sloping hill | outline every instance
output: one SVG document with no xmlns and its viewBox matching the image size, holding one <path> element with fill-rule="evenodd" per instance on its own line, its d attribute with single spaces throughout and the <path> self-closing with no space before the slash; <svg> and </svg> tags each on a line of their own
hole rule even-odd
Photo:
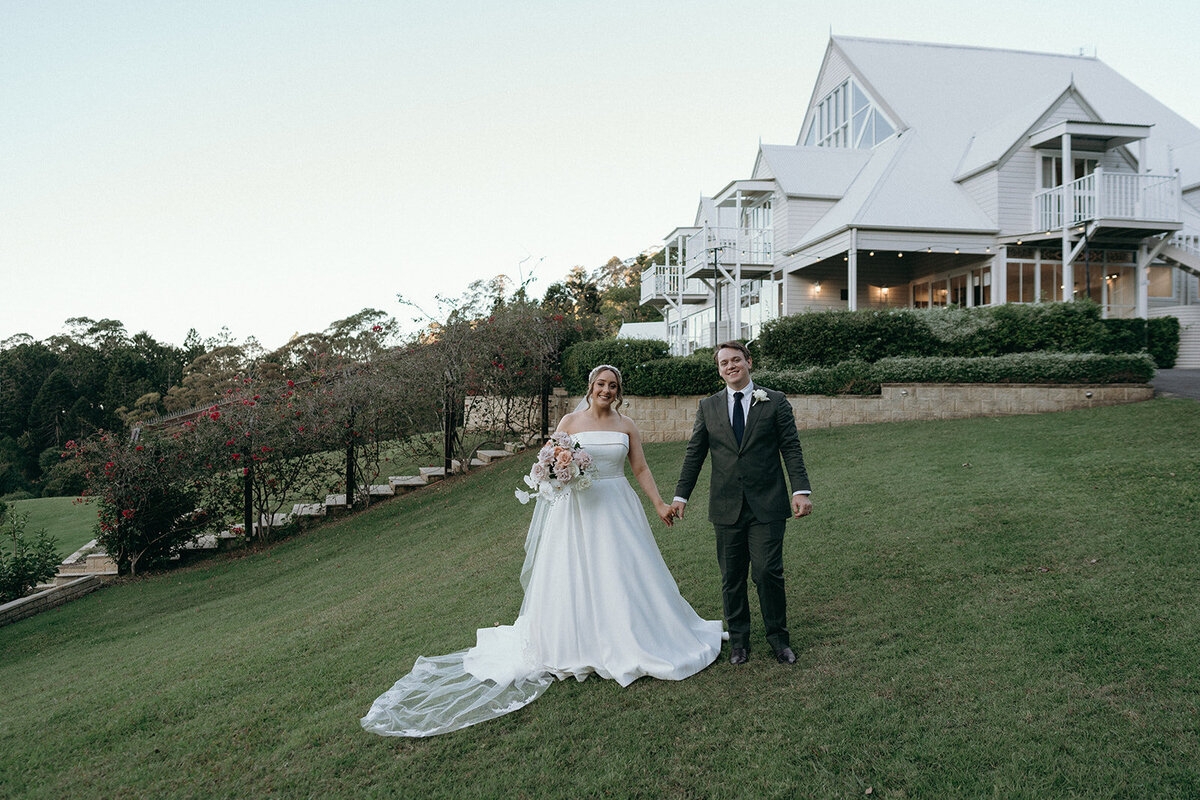
<svg viewBox="0 0 1200 800">
<path fill-rule="evenodd" d="M 809 432 L 802 437 L 814 483 L 815 516 L 789 525 L 786 559 L 796 668 L 771 662 L 757 618 L 750 665 L 735 669 L 722 661 L 685 682 L 561 682 L 526 709 L 488 724 L 425 741 L 385 740 L 361 732 L 357 718 L 422 654 L 440 654 L 472 645 L 474 629 L 516 617 L 521 547 L 531 510 L 512 499 L 529 456 L 456 478 L 270 547 L 118 585 L 0 630 L 0 795 L 19 797 L 395 796 L 399 797 L 764 796 L 905 796 L 1194 795 L 1200 791 L 1198 719 L 1200 624 L 1191 608 L 1200 577 L 1194 521 L 1200 517 L 1200 416 L 1193 401 L 1159 401 L 1054 415 L 851 427 Z M 691 515 L 673 530 L 655 528 L 668 565 L 702 617 L 719 616 L 719 590 L 711 532 L 698 494 Z M 683 444 L 647 448 L 660 488 L 671 491 Z"/>
</svg>

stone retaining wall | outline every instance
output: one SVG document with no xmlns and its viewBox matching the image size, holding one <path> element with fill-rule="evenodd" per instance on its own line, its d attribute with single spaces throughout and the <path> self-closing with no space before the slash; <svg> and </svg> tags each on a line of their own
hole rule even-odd
<svg viewBox="0 0 1200 800">
<path fill-rule="evenodd" d="M 81 577 L 64 584 L 0 605 L 0 627 L 65 603 L 100 588 L 102 581 L 98 576 L 90 575 Z"/>
<path fill-rule="evenodd" d="M 1153 397 L 1153 387 L 1142 384 L 1109 385 L 974 384 L 886 384 L 877 396 L 833 396 L 805 395 L 789 396 L 799 430 L 878 422 L 943 419 L 1040 413 L 1145 401 Z M 697 405 L 702 396 L 627 397 L 621 411 L 634 420 L 646 441 L 686 441 L 691 435 Z M 574 409 L 580 398 L 571 397 L 557 402 L 550 424 L 554 426 L 566 410 Z"/>
</svg>

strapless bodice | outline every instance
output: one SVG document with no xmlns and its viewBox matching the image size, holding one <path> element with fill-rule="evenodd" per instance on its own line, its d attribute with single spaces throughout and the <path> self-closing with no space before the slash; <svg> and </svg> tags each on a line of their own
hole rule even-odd
<svg viewBox="0 0 1200 800">
<path fill-rule="evenodd" d="M 618 431 L 592 430 L 573 434 L 573 438 L 592 456 L 593 466 L 590 471 L 593 479 L 624 477 L 624 465 L 628 452 L 628 435 Z"/>
</svg>

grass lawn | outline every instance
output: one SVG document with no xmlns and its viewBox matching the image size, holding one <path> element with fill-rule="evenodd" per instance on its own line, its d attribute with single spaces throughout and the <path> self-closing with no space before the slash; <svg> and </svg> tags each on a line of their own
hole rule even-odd
<svg viewBox="0 0 1200 800">
<path fill-rule="evenodd" d="M 62 557 L 66 558 L 95 537 L 93 529 L 97 519 L 95 507 L 90 503 L 75 503 L 75 498 L 65 497 L 51 497 L 10 502 L 10 509 L 28 515 L 25 533 L 30 534 L 42 528 L 57 539 L 57 548 Z"/>
<path fill-rule="evenodd" d="M 1188 400 L 1158 400 L 1135 405 L 1034 416 L 861 426 L 801 433 L 814 486 L 815 515 L 789 524 L 786 559 L 792 643 L 801 661 L 791 669 L 770 661 L 757 612 L 750 664 L 736 669 L 722 661 L 683 682 L 561 682 L 517 714 L 428 741 L 383 739 L 361 732 L 357 718 L 422 654 L 443 654 L 473 644 L 475 628 L 513 620 L 520 605 L 521 546 L 531 511 L 511 495 L 532 456 L 518 457 L 329 524 L 269 548 L 230 554 L 190 568 L 128 581 L 0 630 L 0 795 L 28 797 L 780 797 L 1065 797 L 1194 797 L 1200 794 L 1200 542 L 1200 405 Z M 704 491 L 696 492 L 691 516 L 672 530 L 655 527 L 661 547 L 685 597 L 707 618 L 719 617 L 719 584 Z M 660 488 L 671 491 L 683 443 L 647 446 Z"/>
</svg>

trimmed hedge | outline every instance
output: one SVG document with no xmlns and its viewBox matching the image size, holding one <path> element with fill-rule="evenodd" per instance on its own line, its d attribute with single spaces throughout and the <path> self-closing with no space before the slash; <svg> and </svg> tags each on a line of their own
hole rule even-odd
<svg viewBox="0 0 1200 800">
<path fill-rule="evenodd" d="M 610 364 L 620 369 L 628 385 L 628 378 L 634 367 L 642 363 L 666 358 L 670 350 L 667 343 L 660 340 L 607 339 L 581 342 L 575 344 L 566 349 L 563 356 L 562 373 L 564 387 L 572 395 L 582 395 L 587 390 L 587 379 L 591 369 L 600 364 Z M 631 393 L 627 386 L 626 393 Z"/>
<path fill-rule="evenodd" d="M 872 364 L 861 361 L 847 361 L 830 367 L 812 367 L 802 370 L 758 370 L 753 372 L 752 377 L 755 383 L 787 394 L 800 395 L 872 395 L 880 393 L 880 384 L 874 377 Z"/>
<path fill-rule="evenodd" d="M 659 359 L 636 365 L 626 373 L 624 393 L 634 396 L 707 395 L 716 392 L 725 384 L 718 373 L 711 351 L 707 353 L 697 353 L 690 356 Z"/>
<path fill-rule="evenodd" d="M 830 367 L 815 367 L 802 370 L 757 371 L 752 375 L 755 383 L 790 394 L 861 395 L 878 394 L 882 383 L 972 383 L 1089 384 L 1148 383 L 1156 367 L 1148 354 L 1040 353 L 1011 354 L 992 357 L 920 357 L 883 359 L 873 364 L 862 361 L 850 361 Z"/>
<path fill-rule="evenodd" d="M 1146 320 L 1146 350 L 1154 360 L 1158 368 L 1167 369 L 1174 367 L 1178 355 L 1180 336 L 1180 323 L 1178 318 L 1169 316 Z"/>
<path fill-rule="evenodd" d="M 1094 302 L 1083 300 L 1065 303 L 1015 304 L 970 308 L 905 309 L 807 312 L 767 322 L 759 340 L 767 367 L 782 369 L 827 366 L 854 360 L 873 362 L 892 357 L 950 356 L 973 357 L 1044 351 L 1078 353 L 1123 353 L 1150 352 L 1159 366 L 1173 366 L 1178 350 L 1178 321 L 1157 320 L 1101 319 L 1101 308 Z"/>
<path fill-rule="evenodd" d="M 1039 352 L 1010 354 L 996 357 L 962 358 L 895 358 L 881 360 L 872 366 L 872 375 L 881 383 L 979 383 L 1088 384 L 1147 383 L 1153 376 L 1156 367 L 1150 356 L 1144 353 L 1130 354 L 1066 353 Z"/>
</svg>

